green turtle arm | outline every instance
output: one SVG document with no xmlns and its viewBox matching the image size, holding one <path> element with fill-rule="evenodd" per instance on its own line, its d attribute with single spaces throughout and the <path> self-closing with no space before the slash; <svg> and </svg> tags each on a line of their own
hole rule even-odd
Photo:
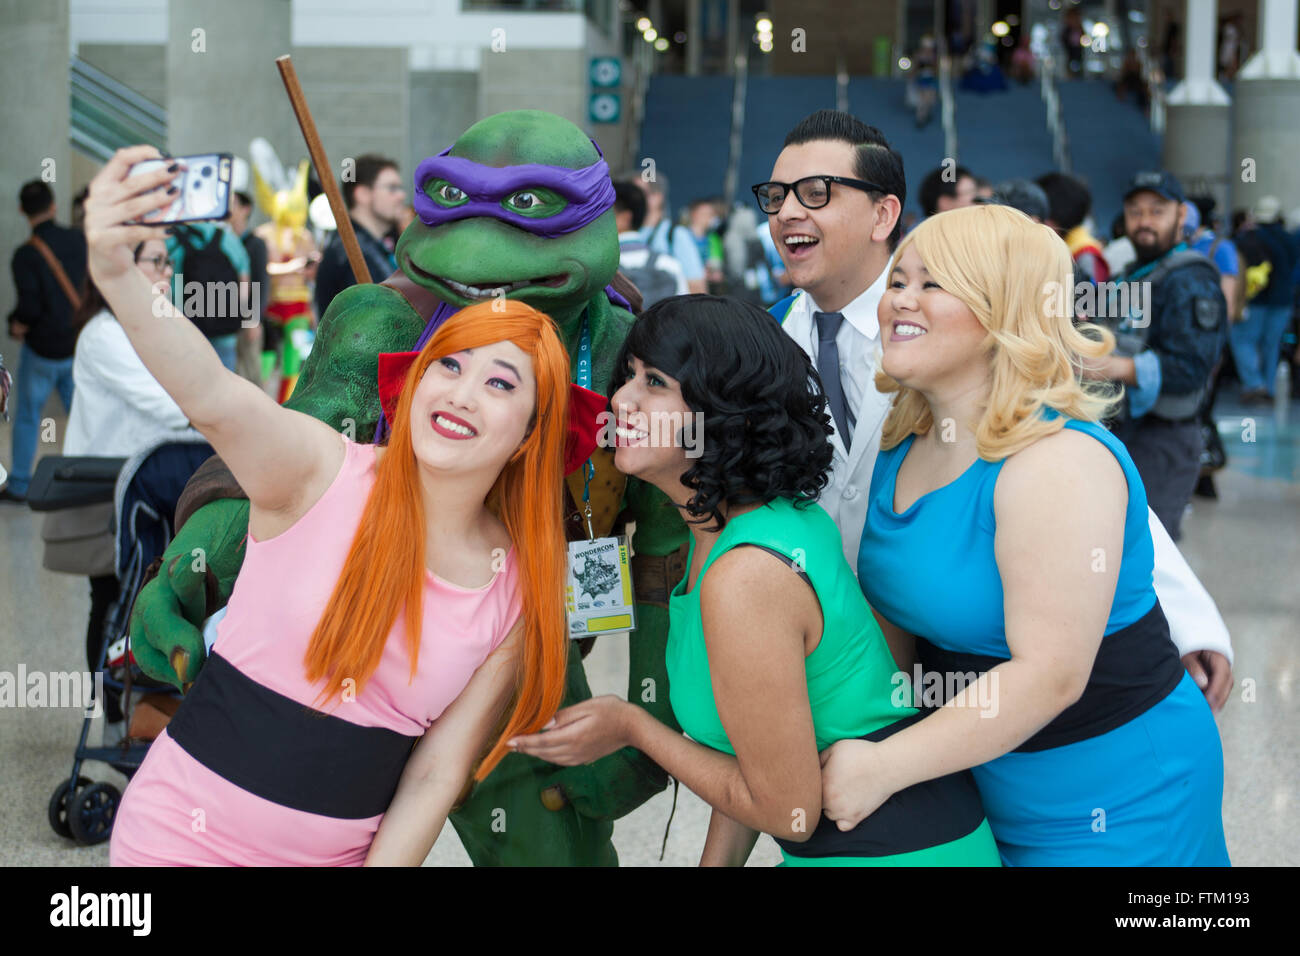
<svg viewBox="0 0 1300 956">
<path fill-rule="evenodd" d="M 287 406 L 316 418 L 359 442 L 370 442 L 381 413 L 377 381 L 378 353 L 412 350 L 426 323 L 401 293 L 387 285 L 365 284 L 348 287 L 334 298 L 318 328 L 316 340 Z"/>
</svg>

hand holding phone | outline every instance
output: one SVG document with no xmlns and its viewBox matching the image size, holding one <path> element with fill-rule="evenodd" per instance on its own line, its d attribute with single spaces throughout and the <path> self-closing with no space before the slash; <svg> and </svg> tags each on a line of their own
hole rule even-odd
<svg viewBox="0 0 1300 956">
<path fill-rule="evenodd" d="M 150 213 L 138 222 L 152 225 L 224 219 L 228 216 L 231 188 L 232 158 L 230 154 L 212 153 L 173 158 L 141 161 L 130 168 L 129 176 L 177 164 L 181 167 L 169 185 L 176 190 L 174 202 L 160 213 Z"/>
</svg>

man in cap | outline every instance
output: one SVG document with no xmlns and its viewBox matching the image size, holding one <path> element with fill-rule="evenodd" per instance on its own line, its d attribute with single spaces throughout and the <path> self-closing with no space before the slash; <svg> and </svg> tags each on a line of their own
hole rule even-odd
<svg viewBox="0 0 1300 956">
<path fill-rule="evenodd" d="M 1184 239 L 1185 197 L 1180 183 L 1168 172 L 1145 172 L 1134 177 L 1124 194 L 1125 228 L 1138 257 L 1120 277 L 1131 288 L 1129 314 L 1116 322 L 1117 350 L 1089 372 L 1091 377 L 1122 382 L 1126 387 L 1125 402 L 1113 431 L 1125 444 L 1143 480 L 1150 506 L 1175 541 L 1179 539 L 1182 516 L 1199 476 L 1202 442 L 1196 414 L 1208 387 L 1210 374 L 1225 341 L 1227 309 L 1216 268 L 1206 257 L 1189 249 Z"/>
</svg>

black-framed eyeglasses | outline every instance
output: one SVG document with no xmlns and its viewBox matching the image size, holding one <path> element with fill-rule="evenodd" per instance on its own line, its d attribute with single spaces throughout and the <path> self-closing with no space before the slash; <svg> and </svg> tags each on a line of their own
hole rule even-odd
<svg viewBox="0 0 1300 956">
<path fill-rule="evenodd" d="M 145 257 L 137 260 L 138 265 L 147 263 L 153 266 L 155 269 L 160 271 L 167 268 L 172 268 L 172 264 L 170 258 L 164 254 L 151 257 Z"/>
<path fill-rule="evenodd" d="M 888 192 L 877 184 L 857 179 L 828 175 L 817 175 L 803 178 L 793 183 L 785 183 L 773 181 L 758 184 L 751 187 L 762 212 L 769 215 L 779 212 L 791 190 L 802 205 L 810 209 L 822 208 L 828 204 L 831 194 L 830 183 L 837 183 L 867 192 Z"/>
</svg>

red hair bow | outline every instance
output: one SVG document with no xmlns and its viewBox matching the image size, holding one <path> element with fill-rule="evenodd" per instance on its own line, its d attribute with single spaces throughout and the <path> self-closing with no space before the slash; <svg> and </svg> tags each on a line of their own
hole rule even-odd
<svg viewBox="0 0 1300 956">
<path fill-rule="evenodd" d="M 588 459 L 598 446 L 599 423 L 598 416 L 607 409 L 607 401 L 602 395 L 572 383 L 570 389 L 564 468 L 565 475 L 572 473 Z M 384 414 L 391 430 L 402 387 L 411 365 L 420 353 L 414 352 L 380 353 L 378 357 L 378 383 L 379 395 Z"/>
</svg>

